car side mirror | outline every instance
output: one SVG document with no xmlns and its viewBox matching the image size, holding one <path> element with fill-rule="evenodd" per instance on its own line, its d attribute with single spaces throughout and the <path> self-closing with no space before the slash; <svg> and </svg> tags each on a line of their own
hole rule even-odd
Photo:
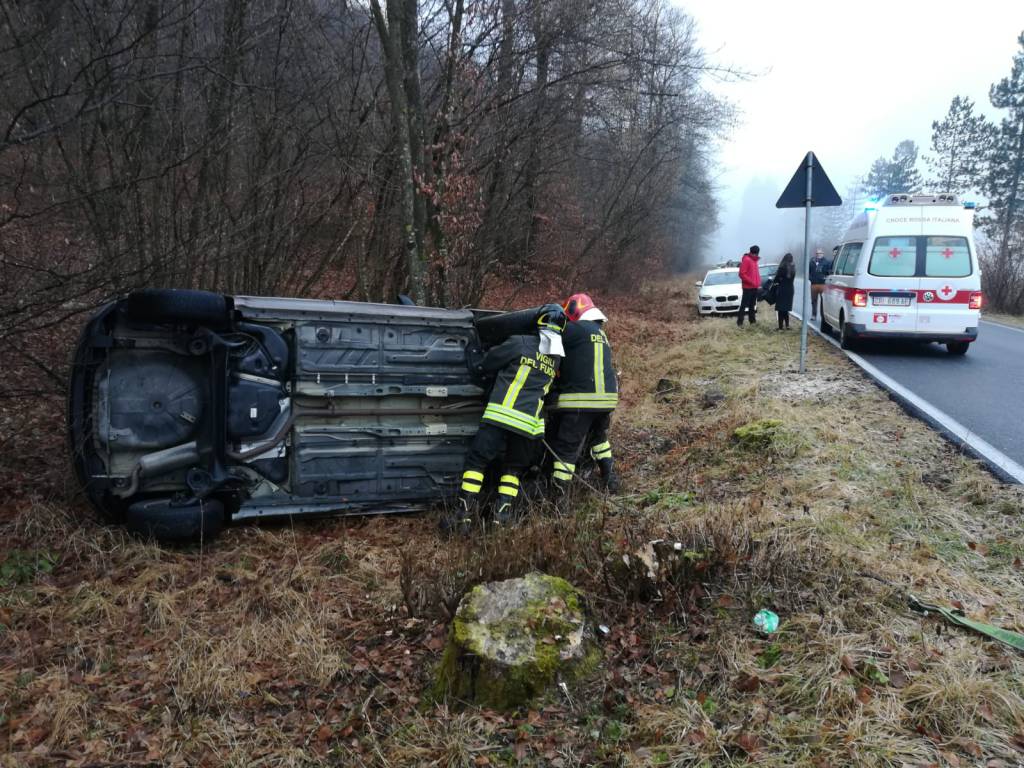
<svg viewBox="0 0 1024 768">
<path fill-rule="evenodd" d="M 695 282 L 695 287 L 702 287 L 703 284 L 702 281 L 699 281 Z"/>
</svg>

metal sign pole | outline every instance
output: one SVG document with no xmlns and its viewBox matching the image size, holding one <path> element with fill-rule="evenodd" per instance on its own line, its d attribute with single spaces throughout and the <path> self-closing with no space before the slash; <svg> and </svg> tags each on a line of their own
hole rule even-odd
<svg viewBox="0 0 1024 768">
<path fill-rule="evenodd" d="M 812 194 L 812 172 L 814 160 L 813 152 L 808 152 L 805 159 L 806 165 L 805 227 L 803 262 L 803 278 L 802 314 L 799 369 L 800 374 L 805 373 L 808 335 L 808 298 L 810 291 L 809 264 L 809 246 Z"/>
</svg>

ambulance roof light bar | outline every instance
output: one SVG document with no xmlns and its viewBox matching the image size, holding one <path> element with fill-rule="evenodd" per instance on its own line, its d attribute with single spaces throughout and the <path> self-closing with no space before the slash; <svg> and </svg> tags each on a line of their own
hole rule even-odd
<svg viewBox="0 0 1024 768">
<path fill-rule="evenodd" d="M 884 204 L 888 206 L 915 205 L 926 205 L 959 206 L 960 202 L 955 194 L 949 193 L 943 193 L 931 195 L 925 194 L 916 194 L 898 193 L 886 196 Z"/>
</svg>

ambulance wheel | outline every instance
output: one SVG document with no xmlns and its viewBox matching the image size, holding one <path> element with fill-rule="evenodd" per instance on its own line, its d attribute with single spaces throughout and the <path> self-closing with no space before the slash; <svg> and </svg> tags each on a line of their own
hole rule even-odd
<svg viewBox="0 0 1024 768">
<path fill-rule="evenodd" d="M 849 329 L 849 325 L 843 316 L 840 316 L 840 347 L 844 350 L 851 350 L 855 347 L 856 343 L 855 339 Z"/>
<path fill-rule="evenodd" d="M 833 329 L 831 325 L 825 318 L 824 312 L 822 307 L 820 317 L 820 329 L 821 333 L 827 336 L 831 336 L 833 332 Z"/>
<path fill-rule="evenodd" d="M 948 342 L 946 345 L 947 350 L 950 355 L 961 356 L 966 354 L 970 345 L 970 342 Z"/>
</svg>

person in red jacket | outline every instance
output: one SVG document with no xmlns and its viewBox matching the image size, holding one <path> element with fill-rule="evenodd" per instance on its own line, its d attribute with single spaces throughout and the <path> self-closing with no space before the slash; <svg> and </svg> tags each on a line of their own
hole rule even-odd
<svg viewBox="0 0 1024 768">
<path fill-rule="evenodd" d="M 759 257 L 759 246 L 754 245 L 750 247 L 749 252 L 743 255 L 739 270 L 739 275 L 742 286 L 742 298 L 737 320 L 738 326 L 742 327 L 744 312 L 748 312 L 750 324 L 756 324 L 756 307 L 761 281 L 758 265 Z"/>
</svg>

